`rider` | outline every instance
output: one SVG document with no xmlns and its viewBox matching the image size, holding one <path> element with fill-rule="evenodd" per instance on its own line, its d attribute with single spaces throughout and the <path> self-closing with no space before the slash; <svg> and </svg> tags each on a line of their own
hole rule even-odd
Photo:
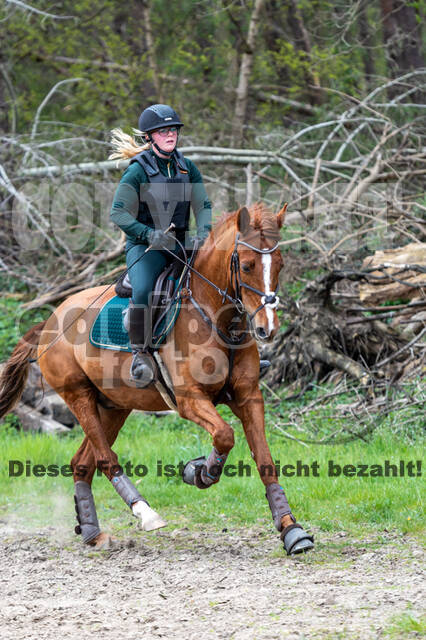
<svg viewBox="0 0 426 640">
<path fill-rule="evenodd" d="M 198 245 L 204 241 L 211 228 L 211 204 L 207 196 L 201 174 L 195 165 L 177 150 L 179 132 L 183 124 L 173 107 L 162 104 L 154 104 L 145 109 L 139 117 L 138 130 L 134 130 L 135 134 L 141 136 L 145 144 L 139 147 L 133 138 L 118 129 L 113 130 L 112 143 L 116 151 L 109 158 L 132 158 L 121 179 L 113 200 L 110 218 L 126 233 L 126 260 L 132 291 L 132 299 L 129 305 L 129 326 L 128 331 L 133 353 L 130 376 L 138 382 L 138 386 L 147 386 L 154 379 L 154 369 L 152 359 L 147 349 L 150 336 L 147 310 L 151 293 L 158 275 L 174 259 L 164 248 L 174 251 L 179 250 L 175 239 L 187 244 L 191 206 L 196 219 Z M 165 233 L 172 222 L 174 226 L 173 233 Z"/>
</svg>

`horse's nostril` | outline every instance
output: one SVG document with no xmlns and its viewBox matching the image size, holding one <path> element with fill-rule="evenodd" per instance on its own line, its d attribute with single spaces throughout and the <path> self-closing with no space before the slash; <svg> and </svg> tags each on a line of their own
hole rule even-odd
<svg viewBox="0 0 426 640">
<path fill-rule="evenodd" d="M 260 327 L 256 328 L 256 333 L 259 339 L 265 339 L 268 335 L 264 328 L 263 327 Z"/>
</svg>

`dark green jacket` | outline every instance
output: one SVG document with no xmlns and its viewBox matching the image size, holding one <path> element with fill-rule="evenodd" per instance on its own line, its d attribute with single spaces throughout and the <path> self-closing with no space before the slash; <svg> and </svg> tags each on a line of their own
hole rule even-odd
<svg viewBox="0 0 426 640">
<path fill-rule="evenodd" d="M 149 182 L 145 171 L 138 162 L 133 162 L 125 171 L 120 181 L 113 200 L 111 211 L 111 220 L 124 231 L 130 241 L 148 243 L 148 238 L 151 228 L 136 219 L 142 206 L 139 195 L 143 190 L 143 186 Z M 190 182 L 193 186 L 191 192 L 191 206 L 196 219 L 197 235 L 203 239 L 207 236 L 211 228 L 211 205 L 204 186 L 201 174 L 195 164 L 185 157 L 188 170 Z M 174 161 L 160 158 L 151 151 L 156 160 L 161 173 L 166 177 L 175 177 L 176 173 Z"/>
</svg>

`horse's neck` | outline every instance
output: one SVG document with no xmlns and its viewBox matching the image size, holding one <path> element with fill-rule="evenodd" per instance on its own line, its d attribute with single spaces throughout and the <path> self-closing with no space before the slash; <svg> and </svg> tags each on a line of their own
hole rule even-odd
<svg viewBox="0 0 426 640">
<path fill-rule="evenodd" d="M 229 244 L 222 244 L 224 248 L 220 248 L 222 243 L 216 241 L 210 236 L 203 247 L 198 253 L 193 267 L 223 291 L 225 291 L 229 285 L 229 275 L 230 257 L 232 250 Z M 205 282 L 194 273 L 191 278 L 191 289 L 195 299 L 200 303 L 208 304 L 212 311 L 216 312 L 219 308 L 223 306 L 221 294 L 213 287 Z M 232 296 L 234 292 L 227 291 Z"/>
</svg>

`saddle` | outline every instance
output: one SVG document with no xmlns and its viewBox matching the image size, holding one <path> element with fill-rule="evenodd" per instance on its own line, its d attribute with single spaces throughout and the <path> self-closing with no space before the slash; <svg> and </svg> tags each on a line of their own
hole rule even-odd
<svg viewBox="0 0 426 640">
<path fill-rule="evenodd" d="M 158 348 L 173 326 L 180 311 L 181 302 L 178 295 L 190 275 L 190 268 L 195 260 L 196 250 L 189 254 L 188 264 L 182 264 L 180 260 L 175 260 L 162 271 L 156 281 L 151 296 L 151 303 L 149 308 L 151 333 L 151 341 L 154 349 Z M 127 271 L 120 276 L 115 286 L 115 292 L 118 298 L 124 299 L 132 297 L 132 290 Z M 128 306 L 122 311 L 124 328 L 128 329 L 127 317 L 128 313 Z"/>
<path fill-rule="evenodd" d="M 151 302 L 149 310 L 150 314 L 150 325 L 152 328 L 152 336 L 154 340 L 159 337 L 164 326 L 164 322 L 169 311 L 181 282 L 184 269 L 187 270 L 181 263 L 175 261 L 165 268 L 160 274 L 155 283 L 151 298 Z M 130 280 L 126 271 L 118 280 L 115 287 L 115 293 L 120 298 L 129 298 L 133 295 Z M 127 319 L 127 312 L 128 306 L 123 314 L 123 322 L 126 329 L 128 328 Z"/>
</svg>

